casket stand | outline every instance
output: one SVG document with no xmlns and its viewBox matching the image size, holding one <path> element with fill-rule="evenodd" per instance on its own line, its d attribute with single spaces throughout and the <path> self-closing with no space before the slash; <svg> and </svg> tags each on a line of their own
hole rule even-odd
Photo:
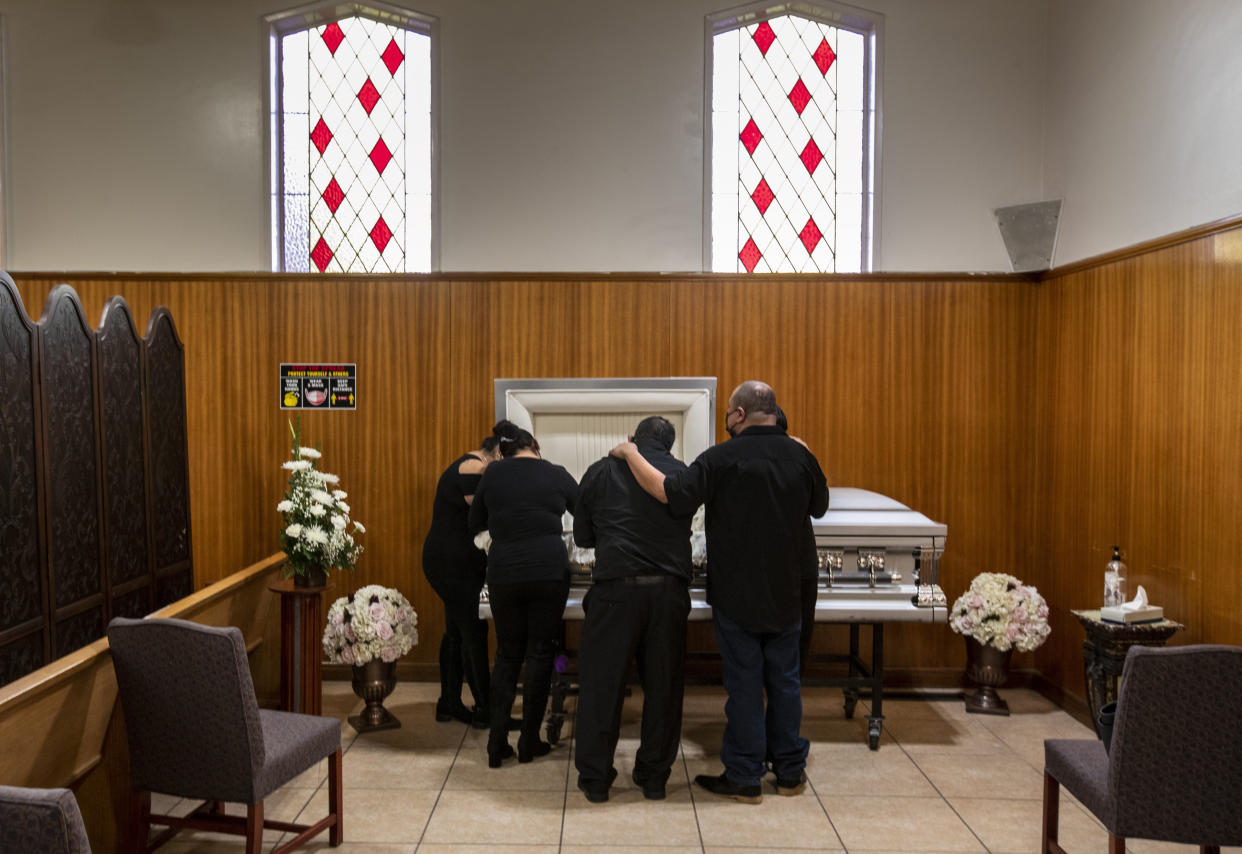
<svg viewBox="0 0 1242 854">
<path fill-rule="evenodd" d="M 814 654 L 810 661 L 848 664 L 847 676 L 808 679 L 808 683 L 843 688 L 845 718 L 852 718 L 861 691 L 869 690 L 872 710 L 868 718 L 868 745 L 877 750 L 883 723 L 883 635 L 886 622 L 947 623 L 948 611 L 945 596 L 938 583 L 938 568 L 948 528 L 882 494 L 860 489 L 837 487 L 830 490 L 830 506 L 824 516 L 812 520 L 820 573 L 814 621 L 849 625 L 849 652 L 844 654 Z M 573 672 L 568 669 L 554 676 L 546 729 L 549 742 L 558 742 L 565 715 L 565 697 L 576 692 Z M 579 563 L 574 567 L 563 620 L 580 622 L 584 616 L 582 602 L 591 582 L 589 571 Z M 711 609 L 706 600 L 706 568 L 697 566 L 690 590 L 691 606 L 689 621 L 710 621 Z M 863 661 L 860 652 L 860 628 L 863 624 L 871 626 L 872 646 L 870 663 Z M 480 617 L 492 618 L 485 586 L 480 599 Z M 709 653 L 689 653 L 688 658 L 719 657 Z"/>
</svg>

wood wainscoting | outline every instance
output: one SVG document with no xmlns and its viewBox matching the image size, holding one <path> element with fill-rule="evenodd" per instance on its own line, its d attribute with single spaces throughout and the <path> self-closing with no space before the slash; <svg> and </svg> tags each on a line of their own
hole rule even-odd
<svg viewBox="0 0 1242 854">
<path fill-rule="evenodd" d="M 1104 567 L 1118 544 L 1128 565 L 1131 594 L 1141 584 L 1167 616 L 1187 626 L 1169 642 L 1242 644 L 1242 526 L 1237 509 L 1242 503 L 1242 230 L 1236 220 L 1186 233 L 1184 240 L 1166 240 L 1048 274 L 1037 289 L 1035 371 L 1035 481 L 1028 486 L 1034 491 L 1038 536 L 1024 557 L 1028 575 L 1053 605 L 1053 635 L 1035 655 L 1035 666 L 1052 683 L 1083 697 L 1082 629 L 1069 611 L 1075 601 L 1093 609 L 1102 599 Z"/>
<path fill-rule="evenodd" d="M 1034 533 L 1033 456 L 1022 449 L 1030 444 L 1036 286 L 1028 276 L 718 276 L 714 275 L 470 276 L 66 276 L 15 275 L 25 303 L 37 307 L 52 285 L 68 277 L 92 318 L 111 294 L 122 294 L 138 317 L 163 304 L 176 316 L 185 351 L 196 584 L 210 583 L 226 567 L 250 564 L 276 547 L 290 438 L 287 412 L 279 410 L 278 367 L 281 362 L 345 362 L 358 364 L 358 410 L 302 413 L 302 432 L 308 444 L 322 444 L 324 469 L 339 475 L 356 519 L 366 525 L 365 551 L 353 575 L 333 576 L 331 597 L 373 582 L 401 588 L 419 612 L 420 644 L 407 659 L 433 672 L 443 626 L 441 606 L 422 574 L 421 553 L 437 479 L 444 467 L 488 433 L 494 420 L 492 382 L 495 377 L 716 376 L 722 397 L 743 380 L 760 377 L 773 385 L 795 433 L 810 443 L 833 483 L 883 492 L 948 525 L 950 536 L 940 575 L 946 591 L 959 591 L 981 568 L 1022 570 L 1021 554 Z M 961 642 L 943 626 L 895 626 L 886 640 L 887 664 L 892 670 L 952 666 L 962 659 Z M 692 646 L 712 650 L 711 630 L 696 626 Z M 815 645 L 827 652 L 837 633 L 825 628 Z"/>
<path fill-rule="evenodd" d="M 1095 605 L 1113 543 L 1126 551 L 1134 580 L 1188 628 L 1178 642 L 1242 643 L 1239 575 L 1233 567 L 1242 529 L 1231 516 L 1242 486 L 1237 436 L 1242 435 L 1242 233 L 1236 220 L 1042 275 L 878 275 L 823 276 L 449 274 L 420 276 L 160 275 L 14 275 L 27 306 L 38 307 L 55 282 L 72 282 L 92 318 L 112 293 L 122 294 L 139 317 L 164 304 L 174 313 L 185 346 L 195 571 L 198 587 L 277 548 L 278 513 L 289 446 L 288 414 L 278 409 L 278 365 L 301 361 L 358 363 L 358 411 L 303 413 L 305 440 L 323 445 L 323 468 L 339 475 L 356 517 L 366 525 L 365 552 L 353 576 L 333 577 L 333 597 L 370 582 L 401 588 L 419 611 L 420 644 L 402 666 L 433 679 L 443 621 L 440 604 L 423 577 L 420 555 L 441 469 L 485 435 L 493 422 L 492 379 L 503 377 L 716 376 L 722 399 L 740 381 L 755 377 L 772 383 L 794 433 L 808 440 L 833 484 L 883 492 L 949 526 L 940 579 L 951 602 L 979 571 L 1008 571 L 1039 587 L 1052 609 L 1053 635 L 1042 650 L 1014 658 L 1014 669 L 1038 673 L 1051 693 L 1082 697 L 1081 632 L 1069 610 Z M 964 662 L 963 643 L 945 626 L 895 625 L 886 634 L 886 668 L 906 685 L 953 680 Z M 830 626 L 817 631 L 816 651 L 840 650 L 845 629 Z M 711 650 L 710 629 L 694 627 L 690 648 Z"/>
</svg>

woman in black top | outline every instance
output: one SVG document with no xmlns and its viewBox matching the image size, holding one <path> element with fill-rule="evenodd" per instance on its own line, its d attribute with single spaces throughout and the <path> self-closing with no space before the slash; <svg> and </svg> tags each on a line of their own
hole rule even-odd
<svg viewBox="0 0 1242 854">
<path fill-rule="evenodd" d="M 577 483 L 564 468 L 541 459 L 537 442 L 529 432 L 520 429 L 512 436 L 503 436 L 500 442 L 501 460 L 488 468 L 480 483 L 468 517 L 471 531 L 489 530 L 492 541 L 487 562 L 487 581 L 498 646 L 491 682 L 491 727 L 488 745 L 489 767 L 500 767 L 502 760 L 514 754 L 507 737 L 510 710 L 515 698 L 518 675 L 525 660 L 521 734 L 518 743 L 518 760 L 524 763 L 551 750 L 538 736 L 549 696 L 553 665 L 569 583 L 569 564 L 563 536 L 563 513 L 573 512 L 577 499 Z"/>
<path fill-rule="evenodd" d="M 459 457 L 440 476 L 436 488 L 431 526 L 424 542 L 422 557 L 424 574 L 444 604 L 445 628 L 439 651 L 441 693 L 436 705 L 436 721 L 460 720 L 481 729 L 489 725 L 488 626 L 478 615 L 479 593 L 485 580 L 486 556 L 473 542 L 467 523 L 469 510 L 483 472 L 491 462 L 500 458 L 499 445 L 501 422 L 477 449 Z M 463 677 L 469 685 L 475 704 L 473 712 L 461 700 Z"/>
</svg>

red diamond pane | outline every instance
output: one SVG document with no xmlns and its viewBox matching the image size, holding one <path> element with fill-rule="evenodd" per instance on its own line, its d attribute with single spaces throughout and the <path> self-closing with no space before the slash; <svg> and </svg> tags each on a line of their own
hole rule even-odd
<svg viewBox="0 0 1242 854">
<path fill-rule="evenodd" d="M 325 44 L 333 55 L 345 37 L 339 25 L 335 21 L 325 27 L 321 35 Z"/>
<path fill-rule="evenodd" d="M 379 93 L 369 77 L 359 91 L 357 96 L 359 101 L 364 108 L 369 116 L 380 98 Z"/>
<path fill-rule="evenodd" d="M 392 157 L 391 153 L 381 137 L 372 150 L 369 156 L 378 173 L 382 174 Z"/>
<path fill-rule="evenodd" d="M 768 208 L 774 199 L 774 195 L 765 179 L 761 178 L 760 182 L 751 195 L 751 199 L 759 210 L 761 214 L 765 214 Z"/>
<path fill-rule="evenodd" d="M 752 118 L 750 119 L 744 128 L 740 135 L 740 139 L 747 150 L 752 156 L 763 136 Z"/>
<path fill-rule="evenodd" d="M 748 238 L 747 242 L 743 247 L 739 254 L 739 258 L 743 264 L 748 273 L 752 272 L 762 256 L 752 238 Z"/>
<path fill-rule="evenodd" d="M 765 21 L 757 27 L 752 38 L 764 56 L 777 37 L 769 24 Z"/>
<path fill-rule="evenodd" d="M 823 237 L 818 227 L 811 218 L 806 223 L 799 236 L 808 253 L 811 253 Z"/>
<path fill-rule="evenodd" d="M 829 45 L 826 40 L 821 40 L 820 44 L 813 55 L 813 59 L 823 74 L 826 74 L 837 56 Z"/>
<path fill-rule="evenodd" d="M 335 213 L 344 199 L 344 193 L 335 178 L 332 178 L 329 184 L 323 192 L 322 197 L 332 212 Z"/>
<path fill-rule="evenodd" d="M 321 236 L 311 252 L 311 259 L 313 260 L 320 272 L 324 271 L 333 258 L 333 253 Z"/>
<path fill-rule="evenodd" d="M 811 99 L 811 94 L 800 78 L 789 92 L 788 97 L 796 112 L 801 115 Z"/>
<path fill-rule="evenodd" d="M 312 131 L 310 136 L 311 140 L 321 155 L 323 154 L 333 137 L 333 135 L 326 125 L 322 118 L 320 118 Z"/>
<path fill-rule="evenodd" d="M 810 139 L 801 154 L 800 158 L 809 173 L 813 173 L 824 157 L 813 139 Z"/>
<path fill-rule="evenodd" d="M 391 231 L 381 216 L 370 231 L 370 236 L 377 249 L 382 253 L 392 236 Z"/>
<path fill-rule="evenodd" d="M 397 70 L 404 59 L 404 55 L 394 40 L 390 40 L 389 44 L 381 56 L 381 58 L 390 72 L 395 76 Z"/>
</svg>

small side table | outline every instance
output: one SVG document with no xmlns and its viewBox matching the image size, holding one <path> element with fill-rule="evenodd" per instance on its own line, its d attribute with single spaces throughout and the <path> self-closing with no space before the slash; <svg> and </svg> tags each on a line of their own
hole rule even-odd
<svg viewBox="0 0 1242 854">
<path fill-rule="evenodd" d="M 303 587 L 294 585 L 293 578 L 271 583 L 268 588 L 281 596 L 281 709 L 287 711 L 320 715 L 322 710 L 322 642 L 323 620 L 322 593 L 330 586 Z"/>
<path fill-rule="evenodd" d="M 1161 646 L 1184 625 L 1168 619 L 1154 622 L 1127 624 L 1110 623 L 1100 619 L 1100 610 L 1071 610 L 1087 632 L 1083 650 L 1087 698 L 1093 726 L 1098 731 L 1099 708 L 1118 699 L 1119 684 L 1127 652 L 1132 645 Z"/>
</svg>

